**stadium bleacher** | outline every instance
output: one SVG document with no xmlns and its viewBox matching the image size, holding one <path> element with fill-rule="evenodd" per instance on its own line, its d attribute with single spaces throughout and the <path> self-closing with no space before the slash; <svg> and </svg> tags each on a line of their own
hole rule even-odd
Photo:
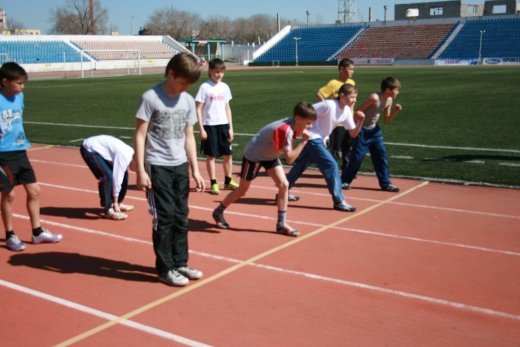
<svg viewBox="0 0 520 347">
<path fill-rule="evenodd" d="M 274 61 L 281 65 L 293 65 L 298 55 L 298 62 L 303 65 L 320 65 L 333 64 L 342 57 L 359 58 L 387 58 L 398 65 L 400 61 L 429 61 L 433 63 L 434 59 L 456 59 L 499 58 L 509 58 L 520 63 L 520 16 L 493 16 L 492 17 L 458 18 L 438 22 L 425 20 L 415 22 L 405 21 L 382 23 L 363 23 L 288 27 L 273 37 L 264 47 L 260 47 L 251 65 L 272 65 Z M 169 36 L 99 36 L 91 35 L 7 36 L 0 35 L 0 63 L 8 60 L 49 69 L 60 69 L 59 64 L 80 65 L 67 67 L 71 69 L 98 69 L 123 68 L 122 60 L 133 60 L 134 67 L 137 51 L 141 63 L 145 61 L 151 67 L 164 66 L 164 60 L 181 51 L 189 51 L 186 47 Z M 114 65 L 111 61 L 121 61 L 120 65 Z"/>
<path fill-rule="evenodd" d="M 520 57 L 520 17 L 514 17 L 512 18 L 502 18 L 467 20 L 458 34 L 450 43 L 444 51 L 440 54 L 439 58 L 446 59 L 473 59 L 479 57 L 479 50 L 482 57 L 495 58 L 516 58 Z M 480 43 L 481 35 L 482 30 L 482 46 Z"/>
</svg>

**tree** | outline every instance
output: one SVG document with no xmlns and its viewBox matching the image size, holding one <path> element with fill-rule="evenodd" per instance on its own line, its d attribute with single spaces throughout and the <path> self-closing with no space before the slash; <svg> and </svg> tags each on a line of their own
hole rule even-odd
<svg viewBox="0 0 520 347">
<path fill-rule="evenodd" d="M 183 11 L 179 11 L 172 7 L 169 8 L 156 10 L 149 18 L 145 25 L 147 35 L 168 35 L 176 39 L 188 37 L 192 37 L 192 33 L 199 32 L 199 28 L 201 23 L 200 15 Z"/>
<path fill-rule="evenodd" d="M 63 6 L 59 6 L 55 9 L 51 10 L 50 20 L 53 24 L 51 29 L 51 33 L 60 34 L 101 34 L 106 33 L 108 18 L 107 10 L 101 7 L 99 0 L 67 0 Z M 91 4 L 93 9 L 93 17 L 91 21 Z"/>
</svg>

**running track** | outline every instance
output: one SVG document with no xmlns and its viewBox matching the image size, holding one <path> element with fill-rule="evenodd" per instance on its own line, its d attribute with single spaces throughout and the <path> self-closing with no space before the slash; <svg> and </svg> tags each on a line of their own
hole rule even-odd
<svg viewBox="0 0 520 347">
<path fill-rule="evenodd" d="M 30 245 L 24 252 L 16 253 L 0 248 L 0 303 L 2 307 L 0 338 L 3 346 L 143 346 L 202 345 L 231 346 L 520 346 L 520 190 L 440 184 L 411 180 L 394 180 L 403 189 L 397 194 L 378 191 L 375 177 L 361 176 L 346 193 L 348 201 L 358 207 L 358 212 L 351 214 L 332 210 L 330 198 L 318 172 L 308 171 L 295 190 L 303 199 L 290 205 L 288 216 L 290 223 L 301 231 L 301 237 L 291 238 L 274 234 L 276 190 L 267 176 L 258 177 L 246 197 L 225 213 L 232 230 L 217 230 L 211 219 L 211 212 L 222 196 L 193 192 L 190 196 L 190 265 L 204 271 L 205 277 L 183 288 L 172 288 L 158 282 L 154 270 L 154 256 L 151 244 L 151 221 L 143 194 L 132 187 L 126 201 L 137 206 L 125 222 L 100 219 L 96 182 L 82 161 L 77 148 L 35 146 L 29 153 L 42 188 L 41 209 L 43 226 L 64 235 L 64 240 L 58 245 Z M 15 229 L 22 240 L 29 242 L 30 234 L 23 189 L 17 187 L 17 198 L 14 205 Z M 200 162 L 201 172 L 205 175 L 205 165 Z"/>
</svg>

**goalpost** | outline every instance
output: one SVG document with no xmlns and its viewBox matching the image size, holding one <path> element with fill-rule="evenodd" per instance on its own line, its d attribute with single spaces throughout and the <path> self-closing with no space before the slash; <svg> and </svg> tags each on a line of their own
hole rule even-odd
<svg viewBox="0 0 520 347">
<path fill-rule="evenodd" d="M 84 49 L 80 51 L 81 63 L 80 61 L 81 77 L 85 78 L 85 71 L 90 71 L 92 77 L 95 70 L 126 69 L 128 75 L 132 74 L 132 73 L 140 75 L 142 74 L 141 67 L 141 55 L 140 50 L 129 50 L 107 49 Z"/>
</svg>

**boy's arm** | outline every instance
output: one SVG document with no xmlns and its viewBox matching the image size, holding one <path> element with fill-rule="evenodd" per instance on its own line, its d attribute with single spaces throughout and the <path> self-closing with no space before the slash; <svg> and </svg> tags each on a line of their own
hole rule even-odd
<svg viewBox="0 0 520 347">
<path fill-rule="evenodd" d="M 188 160 L 192 170 L 192 176 L 196 183 L 196 190 L 201 192 L 205 190 L 205 182 L 203 178 L 200 173 L 198 165 L 196 149 L 196 144 L 193 130 L 193 126 L 187 126 L 185 129 L 185 149 L 187 154 Z"/>
<path fill-rule="evenodd" d="M 309 139 L 309 134 L 308 130 L 304 130 L 302 134 L 302 139 L 295 148 L 288 152 L 285 152 L 285 159 L 288 164 L 292 164 L 299 156 L 304 147 L 307 143 Z"/>
<path fill-rule="evenodd" d="M 232 113 L 231 109 L 230 104 L 228 101 L 226 104 L 226 113 L 228 121 L 229 127 L 229 136 L 228 141 L 231 142 L 234 138 L 234 134 L 232 118 Z"/>
<path fill-rule="evenodd" d="M 378 101 L 379 97 L 378 94 L 374 93 L 373 93 L 359 106 L 355 109 L 363 112 L 371 106 Z"/>
<path fill-rule="evenodd" d="M 204 129 L 203 123 L 202 114 L 203 103 L 197 101 L 196 104 L 196 111 L 198 120 L 200 135 L 201 140 L 206 140 L 207 138 L 207 134 Z"/>
<path fill-rule="evenodd" d="M 403 107 L 399 104 L 395 104 L 395 105 L 392 109 L 392 105 L 393 99 L 385 108 L 383 112 L 383 120 L 384 124 L 387 124 L 394 120 L 397 115 L 399 114 Z"/>
<path fill-rule="evenodd" d="M 136 184 L 138 189 L 146 191 L 151 189 L 152 187 L 150 178 L 145 169 L 144 162 L 144 153 L 146 137 L 149 123 L 144 121 L 140 119 L 136 119 L 136 123 L 134 139 L 135 162 L 136 168 L 137 180 Z"/>
<path fill-rule="evenodd" d="M 363 125 L 365 117 L 365 115 L 362 111 L 358 110 L 356 111 L 355 111 L 353 116 L 356 127 L 354 129 L 350 129 L 349 132 L 350 136 L 353 138 L 357 137 L 359 134 Z"/>
</svg>

